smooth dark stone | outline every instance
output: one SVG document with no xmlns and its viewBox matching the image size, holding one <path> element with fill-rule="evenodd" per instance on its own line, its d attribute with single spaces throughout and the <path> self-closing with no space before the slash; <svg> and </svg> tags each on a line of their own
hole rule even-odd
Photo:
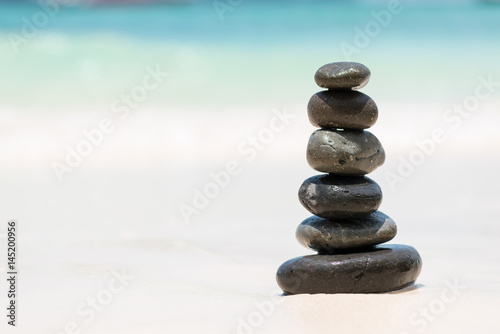
<svg viewBox="0 0 500 334">
<path fill-rule="evenodd" d="M 315 75 L 315 82 L 321 87 L 331 89 L 359 89 L 365 86 L 369 81 L 371 74 L 370 70 L 365 66 L 359 63 L 351 62 L 336 62 L 334 63 L 327 64 L 318 69 Z"/>
<path fill-rule="evenodd" d="M 365 129 L 374 125 L 378 117 L 378 109 L 376 104 L 369 96 L 362 93 L 354 91 L 324 91 L 316 93 L 312 96 L 308 104 L 308 116 L 310 121 L 314 126 L 324 128 L 357 129 Z"/>
<path fill-rule="evenodd" d="M 277 273 L 277 283 L 286 294 L 349 293 L 377 293 L 393 291 L 406 287 L 414 283 L 418 277 L 422 266 L 421 257 L 413 247 L 402 245 L 385 245 L 377 246 L 369 251 L 348 254 L 326 255 L 314 255 L 299 257 L 288 261 L 281 265 Z"/>
<path fill-rule="evenodd" d="M 359 176 L 342 176 L 325 174 L 312 177 L 304 181 L 299 190 L 299 199 L 303 206 L 313 214 L 326 219 L 349 218 L 359 218 L 368 215 L 377 210 L 382 201 L 382 193 L 381 189 L 377 183 L 367 177 Z"/>
<path fill-rule="evenodd" d="M 299 225 L 296 231 L 297 240 L 305 247 L 317 251 L 322 254 L 332 254 L 342 252 L 353 249 L 365 248 L 386 242 L 394 238 L 397 233 L 397 227 L 395 222 L 389 217 L 380 211 L 376 211 L 370 215 L 362 218 L 331 220 L 326 219 L 315 216 L 308 218 Z"/>
<path fill-rule="evenodd" d="M 364 175 L 372 172 L 384 163 L 385 159 L 385 152 L 379 140 L 371 133 L 367 131 L 337 130 L 330 130 L 322 129 L 314 132 L 310 137 L 307 149 L 307 160 L 310 166 L 314 169 L 321 172 L 346 175 Z"/>
</svg>

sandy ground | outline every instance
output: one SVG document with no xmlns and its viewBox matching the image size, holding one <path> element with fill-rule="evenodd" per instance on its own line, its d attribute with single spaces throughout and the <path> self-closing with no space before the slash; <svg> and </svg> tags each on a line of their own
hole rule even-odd
<svg viewBox="0 0 500 334">
<path fill-rule="evenodd" d="M 397 221 L 399 234 L 391 243 L 410 244 L 420 251 L 424 264 L 417 286 L 390 294 L 281 296 L 274 276 L 279 264 L 291 258 L 312 253 L 295 242 L 294 228 L 310 214 L 298 203 L 296 192 L 304 179 L 315 174 L 305 161 L 307 138 L 314 129 L 307 121 L 304 105 L 286 107 L 294 118 L 254 155 L 238 153 L 238 147 L 248 148 L 248 139 L 267 127 L 275 114 L 270 106 L 218 111 L 172 109 L 167 112 L 150 108 L 121 121 L 97 109 L 83 113 L 57 111 L 15 110 L 5 105 L 0 133 L 2 163 L 0 169 L 2 214 L 0 270 L 6 275 L 5 232 L 7 219 L 18 219 L 20 229 L 18 327 L 11 328 L 2 314 L 2 333 L 395 333 L 499 333 L 497 318 L 500 307 L 500 225 L 498 221 L 499 185 L 496 174 L 500 165 L 497 101 L 490 101 L 455 129 L 440 117 L 448 106 L 433 105 L 403 106 L 380 102 L 381 118 L 372 131 L 382 142 L 388 154 L 386 164 L 370 176 L 385 190 L 381 210 Z M 50 165 L 55 161 L 64 162 L 66 144 L 73 147 L 85 138 L 80 131 L 94 128 L 104 117 L 111 117 L 116 128 L 60 183 Z M 242 168 L 199 213 L 185 221 L 179 211 L 180 204 L 191 205 L 196 190 L 211 182 L 210 172 L 220 172 L 233 160 Z M 418 148 L 414 141 L 427 139 L 435 128 L 442 128 L 447 137 L 407 177 L 392 188 L 386 173 L 398 173 L 401 157 L 408 157 Z M 0 280 L 2 304 L 6 304 L 7 281 Z"/>
</svg>

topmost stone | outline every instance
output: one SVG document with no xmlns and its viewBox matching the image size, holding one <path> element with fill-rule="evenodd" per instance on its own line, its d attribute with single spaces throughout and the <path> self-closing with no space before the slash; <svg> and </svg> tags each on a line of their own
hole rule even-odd
<svg viewBox="0 0 500 334">
<path fill-rule="evenodd" d="M 351 62 L 337 62 L 324 65 L 315 73 L 315 80 L 319 87 L 330 89 L 360 89 L 368 83 L 371 73 L 367 67 L 359 63 Z"/>
</svg>

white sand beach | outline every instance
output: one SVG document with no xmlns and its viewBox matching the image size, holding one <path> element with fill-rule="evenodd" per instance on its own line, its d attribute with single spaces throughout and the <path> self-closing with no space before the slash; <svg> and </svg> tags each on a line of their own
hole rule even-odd
<svg viewBox="0 0 500 334">
<path fill-rule="evenodd" d="M 250 161 L 238 151 L 238 146 L 267 126 L 273 111 L 264 107 L 242 108 L 232 113 L 221 113 L 210 121 L 205 110 L 172 109 L 167 115 L 155 109 L 145 109 L 120 123 L 116 120 L 116 130 L 59 183 L 51 168 L 51 162 L 64 160 L 64 142 L 73 145 L 84 137 L 71 135 L 72 128 L 91 129 L 107 112 L 73 113 L 68 116 L 26 110 L 3 114 L 0 153 L 4 161 L 0 167 L 4 211 L 19 222 L 19 326 L 1 331 L 7 333 L 146 333 L 444 333 L 497 332 L 500 328 L 495 317 L 500 309 L 499 226 L 497 217 L 499 196 L 495 172 L 500 165 L 498 146 L 500 138 L 496 133 L 498 98 L 486 103 L 457 130 L 447 129 L 448 139 L 437 147 L 416 170 L 393 190 L 386 179 L 387 171 L 398 172 L 399 156 L 408 157 L 415 148 L 414 139 L 424 140 L 434 128 L 447 126 L 442 119 L 435 118 L 446 106 L 421 105 L 408 107 L 421 112 L 415 120 L 397 115 L 404 105 L 379 101 L 380 120 L 370 131 L 379 137 L 387 152 L 387 163 L 370 176 L 383 187 L 384 199 L 381 209 L 398 223 L 398 235 L 391 243 L 409 244 L 419 250 L 425 264 L 415 287 L 388 294 L 281 296 L 275 280 L 276 268 L 287 259 L 313 253 L 297 244 L 294 235 L 295 227 L 310 214 L 297 201 L 297 191 L 302 180 L 316 173 L 306 165 L 305 150 L 308 136 L 314 129 L 308 122 L 304 105 L 288 106 L 287 112 L 296 117 Z M 195 191 L 211 181 L 209 173 L 223 170 L 231 160 L 239 161 L 241 170 L 209 205 L 185 223 L 179 210 L 180 204 L 191 204 Z M 105 293 L 117 271 L 125 276 L 123 289 L 118 293 Z M 0 291 L 6 291 L 6 282 L 2 280 Z M 5 275 L 6 269 L 2 261 L 0 268 Z"/>
</svg>

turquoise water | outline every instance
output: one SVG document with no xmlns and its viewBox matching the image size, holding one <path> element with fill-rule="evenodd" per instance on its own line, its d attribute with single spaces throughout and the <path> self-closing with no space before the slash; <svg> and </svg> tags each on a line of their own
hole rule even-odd
<svg viewBox="0 0 500 334">
<path fill-rule="evenodd" d="M 442 2 L 402 1 L 399 14 L 392 14 L 385 27 L 375 20 L 373 12 L 387 11 L 388 1 L 253 1 L 247 0 L 225 13 L 222 21 L 210 1 L 173 5 L 163 4 L 136 6 L 81 6 L 63 7 L 15 52 L 9 40 L 10 32 L 22 36 L 23 17 L 31 20 L 41 9 L 38 5 L 15 2 L 1 3 L 0 8 L 0 59 L 3 75 L 0 81 L 0 89 L 6 92 L 3 103 L 60 105 L 75 104 L 106 104 L 114 96 L 134 85 L 144 75 L 146 66 L 159 66 L 171 74 L 170 81 L 150 98 L 151 103 L 198 104 L 280 103 L 284 101 L 302 101 L 315 90 L 311 77 L 318 66 L 328 62 L 349 59 L 367 64 L 372 70 L 374 84 L 366 88 L 383 99 L 452 99 L 472 91 L 478 78 L 491 73 L 500 76 L 500 7 L 477 1 Z M 364 32 L 371 25 L 379 28 L 361 45 L 355 41 L 357 28 Z M 356 52 L 345 53 L 346 45 L 356 47 Z M 31 92 L 26 100 L 26 91 Z"/>
</svg>

